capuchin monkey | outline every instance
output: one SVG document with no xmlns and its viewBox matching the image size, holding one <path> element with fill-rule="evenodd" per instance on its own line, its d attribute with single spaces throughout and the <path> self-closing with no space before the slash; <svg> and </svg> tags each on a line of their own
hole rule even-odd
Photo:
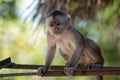
<svg viewBox="0 0 120 80">
<path fill-rule="evenodd" d="M 58 10 L 55 10 L 49 14 L 46 19 L 46 25 L 48 29 L 47 34 L 47 48 L 45 66 L 43 67 L 39 67 L 37 73 L 38 77 L 40 75 L 42 75 L 47 72 L 52 62 L 55 55 L 56 45 L 60 46 L 59 47 L 59 50 L 62 56 L 67 63 L 66 62 L 66 67 L 64 67 L 64 73 L 67 75 L 72 75 L 76 69 L 76 67 L 80 65 L 85 66 L 91 66 L 93 68 L 101 68 L 103 66 L 104 62 L 104 60 L 101 53 L 100 47 L 92 40 L 85 37 L 79 32 L 77 31 L 71 22 L 70 17 L 63 12 Z M 100 76 L 99 75 L 98 80 L 102 80 L 102 76 Z"/>
</svg>

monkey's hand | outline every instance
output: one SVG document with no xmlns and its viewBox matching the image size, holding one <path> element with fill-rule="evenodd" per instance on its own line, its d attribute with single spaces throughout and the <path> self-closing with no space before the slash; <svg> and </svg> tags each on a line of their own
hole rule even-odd
<svg viewBox="0 0 120 80">
<path fill-rule="evenodd" d="M 37 73 L 38 76 L 41 76 L 48 71 L 48 68 L 44 66 L 45 67 L 39 67 Z"/>
<path fill-rule="evenodd" d="M 75 67 L 71 67 L 68 66 L 64 67 L 64 73 L 69 76 L 73 74 L 75 70 Z"/>
</svg>

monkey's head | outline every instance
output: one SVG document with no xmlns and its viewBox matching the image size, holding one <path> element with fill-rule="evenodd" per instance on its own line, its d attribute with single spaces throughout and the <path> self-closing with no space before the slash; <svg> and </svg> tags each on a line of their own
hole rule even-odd
<svg viewBox="0 0 120 80">
<path fill-rule="evenodd" d="M 70 18 L 63 12 L 58 10 L 56 10 L 52 12 L 47 16 L 46 21 L 46 25 L 48 29 L 48 30 L 51 34 L 55 34 L 58 35 L 62 33 L 62 32 L 66 30 L 66 29 L 69 25 Z"/>
</svg>

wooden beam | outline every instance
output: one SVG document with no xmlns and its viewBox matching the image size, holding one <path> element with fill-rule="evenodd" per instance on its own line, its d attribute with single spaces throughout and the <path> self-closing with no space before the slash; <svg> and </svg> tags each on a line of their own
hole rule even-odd
<svg viewBox="0 0 120 80">
<path fill-rule="evenodd" d="M 95 76 L 104 75 L 102 76 L 111 75 L 115 75 L 119 76 L 118 75 L 120 76 L 120 67 L 106 67 L 108 66 L 101 68 L 103 69 L 90 69 L 87 67 L 82 66 L 78 66 L 77 69 L 72 76 Z M 16 64 L 12 62 L 11 61 L 9 57 L 8 59 L 2 60 L 0 63 L 1 63 L 0 66 L 2 66 L 1 69 L 3 68 L 14 69 L 25 69 L 23 70 L 31 69 L 35 69 L 37 72 L 38 67 L 42 67 L 44 65 L 37 65 L 23 64 Z M 52 65 L 49 69 L 49 71 L 41 76 L 45 77 L 44 76 L 46 77 L 53 76 L 67 76 L 63 71 L 65 66 L 56 65 Z M 0 77 L 6 77 L 21 76 L 29 76 L 36 75 L 36 72 L 24 72 L 22 73 L 8 73 L 0 74 Z"/>
<path fill-rule="evenodd" d="M 101 69 L 97 70 L 98 69 L 94 70 L 79 71 L 81 70 L 74 71 L 76 72 L 71 76 L 93 76 L 104 75 L 102 76 L 109 75 L 114 75 L 119 76 L 120 74 L 120 70 L 111 70 Z M 20 76 L 31 76 L 36 75 L 36 72 L 28 72 L 26 73 L 12 73 L 0 74 L 0 77 L 7 77 Z M 49 71 L 41 76 L 44 76 L 42 77 L 56 76 L 68 76 L 62 71 Z"/>
<path fill-rule="evenodd" d="M 101 69 L 89 69 L 86 67 L 79 66 L 78 68 L 77 66 L 77 69 L 73 75 L 74 76 L 92 76 L 105 75 L 103 76 L 108 75 L 120 75 L 120 67 L 104 67 Z M 49 71 L 45 74 L 41 75 L 44 77 L 45 76 L 47 77 L 52 76 L 66 76 L 68 75 L 64 74 L 63 70 L 65 66 L 59 66 L 54 65 L 50 67 Z M 18 64 L 12 63 L 12 64 L 4 68 L 15 69 L 25 69 L 23 70 L 31 69 L 35 69 L 35 70 L 39 68 L 37 67 L 41 67 L 44 65 L 37 65 L 23 64 Z M 36 75 L 36 72 L 28 72 L 26 73 L 12 73 L 0 74 L 0 77 L 5 77 L 20 76 L 27 76 Z"/>
<path fill-rule="evenodd" d="M 18 64 L 12 63 L 12 64 L 5 67 L 3 68 L 16 69 L 38 69 L 38 67 L 43 67 L 45 65 L 39 65 L 25 64 Z M 65 66 L 57 65 L 52 65 L 49 70 L 63 70 Z M 106 66 L 105 66 L 101 69 L 110 70 L 120 70 L 120 67 Z M 88 67 L 80 66 L 79 67 L 78 65 L 77 70 L 84 70 L 88 69 Z"/>
</svg>

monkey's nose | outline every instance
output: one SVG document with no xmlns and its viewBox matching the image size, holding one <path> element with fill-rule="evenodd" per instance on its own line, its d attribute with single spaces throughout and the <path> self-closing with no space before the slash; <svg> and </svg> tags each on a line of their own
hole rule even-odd
<svg viewBox="0 0 120 80">
<path fill-rule="evenodd" d="M 54 28 L 54 30 L 53 28 L 54 32 L 58 33 L 59 32 L 59 28 Z"/>
<path fill-rule="evenodd" d="M 54 31 L 59 32 L 59 29 L 57 28 L 54 29 L 56 30 Z"/>
</svg>

